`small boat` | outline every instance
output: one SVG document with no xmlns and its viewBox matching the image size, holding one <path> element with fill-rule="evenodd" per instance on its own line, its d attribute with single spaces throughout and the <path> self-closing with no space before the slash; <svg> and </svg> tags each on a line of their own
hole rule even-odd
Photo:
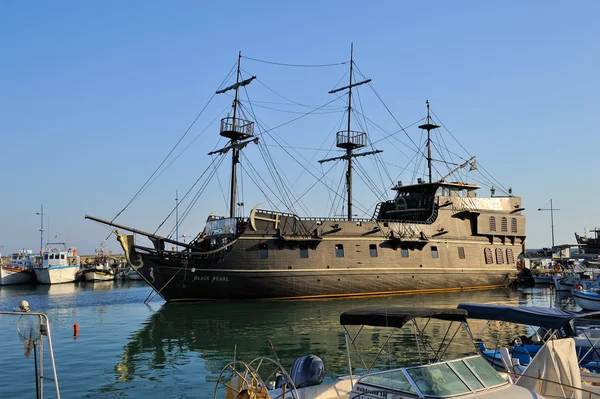
<svg viewBox="0 0 600 399">
<path fill-rule="evenodd" d="M 34 255 L 32 250 L 27 250 L 23 249 L 11 255 L 8 265 L 3 265 L 0 270 L 0 285 L 4 285 L 25 284 L 31 282 L 33 275 L 32 268 L 38 261 L 39 256 Z"/>
<path fill-rule="evenodd" d="M 323 383 L 324 367 L 322 361 L 315 356 L 306 356 L 295 361 L 289 373 L 281 365 L 277 359 L 259 358 L 248 364 L 237 360 L 228 364 L 219 375 L 214 392 L 213 399 L 250 397 L 292 399 L 404 398 L 444 397 L 479 398 L 520 398 L 543 397 L 515 384 L 492 368 L 487 361 L 478 354 L 446 359 L 448 348 L 461 328 L 470 336 L 466 311 L 451 309 L 407 308 L 390 306 L 390 307 L 358 309 L 341 313 L 340 322 L 344 326 L 349 367 L 352 371 L 352 358 L 360 360 L 359 368 L 365 372 L 360 376 L 349 375 L 331 383 Z M 398 355 L 390 346 L 398 336 L 415 340 L 415 353 Z M 372 340 L 362 341 L 358 335 L 367 335 L 374 332 L 382 336 L 381 343 L 361 351 L 358 347 L 358 342 L 367 342 L 372 346 Z M 382 358 L 386 357 L 385 364 L 394 364 L 388 369 L 382 370 Z M 416 359 L 417 364 L 402 365 L 410 358 Z M 261 370 L 270 377 L 264 381 L 260 374 Z M 274 364 L 278 367 L 275 371 L 267 367 Z M 355 350 L 357 357 L 351 355 Z"/>
<path fill-rule="evenodd" d="M 569 274 L 565 276 L 561 275 L 553 275 L 553 281 L 556 291 L 570 291 L 574 289 L 580 282 L 580 278 L 578 274 Z"/>
<path fill-rule="evenodd" d="M 572 293 L 575 303 L 580 307 L 585 310 L 592 311 L 600 311 L 600 293 L 597 289 L 581 290 L 573 289 Z"/>
<path fill-rule="evenodd" d="M 142 276 L 136 271 L 137 270 L 132 269 L 127 272 L 127 278 L 130 280 L 143 280 Z"/>
<path fill-rule="evenodd" d="M 529 364 L 546 342 L 552 339 L 570 338 L 574 340 L 577 358 L 580 366 L 590 370 L 599 370 L 600 352 L 600 330 L 590 329 L 576 329 L 575 321 L 581 319 L 595 319 L 600 318 L 600 311 L 584 312 L 577 312 L 560 309 L 535 306 L 513 306 L 485 304 L 460 303 L 457 308 L 467 311 L 470 319 L 505 322 L 529 327 L 532 332 L 531 336 L 522 335 L 518 337 L 513 337 L 512 362 L 518 361 L 518 365 L 525 366 Z M 499 350 L 488 349 L 479 341 L 478 348 L 484 357 L 495 366 L 503 367 L 502 355 Z M 498 336 L 499 340 L 509 337 Z"/>
<path fill-rule="evenodd" d="M 80 271 L 80 258 L 77 254 L 77 248 L 67 248 L 65 243 L 50 243 L 46 245 L 60 245 L 64 247 L 62 250 L 55 247 L 47 247 L 43 252 L 43 258 L 42 265 L 33 267 L 38 282 L 42 284 L 56 284 L 72 282 L 76 281 Z"/>
<path fill-rule="evenodd" d="M 108 267 L 102 268 L 96 268 L 88 269 L 82 272 L 82 280 L 87 281 L 108 281 L 115 280 L 116 276 L 114 272 Z"/>
</svg>

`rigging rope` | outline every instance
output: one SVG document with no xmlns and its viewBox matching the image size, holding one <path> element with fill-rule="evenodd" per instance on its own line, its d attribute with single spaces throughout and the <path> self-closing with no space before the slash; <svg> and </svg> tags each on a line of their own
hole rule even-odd
<svg viewBox="0 0 600 399">
<path fill-rule="evenodd" d="M 214 98 L 216 93 L 211 96 L 211 97 L 184 133 L 163 160 L 146 181 L 140 188 L 132 198 L 125 206 L 122 210 L 118 212 L 116 216 L 111 220 L 111 224 L 115 220 L 136 200 L 152 179 L 160 169 L 182 141 L 187 135 L 192 128 Z M 236 64 L 234 65 L 226 77 L 220 85 L 221 87 L 228 78 Z"/>
<path fill-rule="evenodd" d="M 348 63 L 349 61 L 340 62 L 336 63 L 324 64 L 293 64 L 277 62 L 257 59 L 245 56 L 242 56 L 242 58 L 257 62 L 281 66 L 292 67 L 304 67 L 308 68 L 323 67 L 329 67 L 343 65 Z"/>
</svg>

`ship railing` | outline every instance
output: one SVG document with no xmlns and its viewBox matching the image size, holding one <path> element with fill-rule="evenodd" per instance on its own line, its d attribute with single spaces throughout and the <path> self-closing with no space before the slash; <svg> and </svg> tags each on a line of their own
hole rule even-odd
<svg viewBox="0 0 600 399">
<path fill-rule="evenodd" d="M 222 134 L 223 133 L 233 132 L 246 137 L 254 136 L 254 123 L 250 121 L 238 118 L 227 117 L 222 119 L 221 120 L 221 126 L 220 130 Z"/>
<path fill-rule="evenodd" d="M 358 148 L 366 146 L 366 133 L 362 132 L 354 131 L 339 131 L 336 135 L 336 146 L 338 147 L 347 148 L 345 147 Z"/>
</svg>

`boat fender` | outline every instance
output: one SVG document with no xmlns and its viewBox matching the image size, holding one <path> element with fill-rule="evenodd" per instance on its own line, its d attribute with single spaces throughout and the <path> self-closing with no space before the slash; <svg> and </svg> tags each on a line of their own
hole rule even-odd
<svg viewBox="0 0 600 399">
<path fill-rule="evenodd" d="M 295 359 L 290 372 L 290 376 L 296 388 L 301 388 L 320 384 L 323 380 L 325 371 L 323 361 L 317 356 L 311 355 L 310 355 Z"/>
<path fill-rule="evenodd" d="M 577 291 L 578 290 L 582 290 L 583 288 L 584 287 L 580 284 L 579 284 L 575 287 Z"/>
</svg>

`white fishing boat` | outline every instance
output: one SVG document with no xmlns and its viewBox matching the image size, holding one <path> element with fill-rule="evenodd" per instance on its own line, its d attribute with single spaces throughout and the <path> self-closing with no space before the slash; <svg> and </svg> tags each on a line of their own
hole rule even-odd
<svg viewBox="0 0 600 399">
<path fill-rule="evenodd" d="M 580 307 L 585 310 L 596 311 L 600 311 L 600 294 L 597 289 L 581 290 L 573 289 L 572 293 L 575 303 Z"/>
<path fill-rule="evenodd" d="M 89 269 L 82 271 L 82 279 L 86 281 L 108 281 L 115 280 L 115 274 L 109 267 L 101 268 L 95 267 L 97 268 Z"/>
<path fill-rule="evenodd" d="M 232 398 L 328 399 L 422 398 L 426 397 L 491 398 L 544 398 L 530 390 L 513 384 L 511 380 L 500 374 L 480 355 L 475 354 L 472 345 L 471 354 L 452 359 L 448 347 L 455 338 L 472 336 L 467 324 L 467 312 L 457 309 L 402 308 L 392 307 L 359 309 L 342 313 L 339 321 L 344 327 L 350 374 L 333 382 L 323 383 L 324 369 L 323 363 L 317 356 L 306 356 L 295 361 L 289 373 L 281 365 L 275 353 L 275 359 L 260 357 L 249 363 L 235 361 L 228 364 L 219 375 L 214 392 L 213 399 Z M 395 339 L 414 340 L 414 352 L 410 354 L 394 352 Z M 352 358 L 360 360 L 357 367 L 363 374 L 359 376 L 352 375 Z M 373 342 L 371 333 L 383 337 L 372 349 Z M 365 350 L 358 350 L 359 341 L 371 346 Z M 456 335 L 462 328 L 466 334 Z M 411 365 L 404 365 L 410 358 L 418 360 L 408 361 Z M 387 369 L 382 363 L 390 365 Z"/>
<path fill-rule="evenodd" d="M 80 268 L 80 257 L 78 256 L 76 248 L 67 248 L 65 243 L 49 243 L 47 248 L 43 252 L 43 258 L 42 265 L 33 268 L 38 282 L 42 284 L 56 284 L 73 282 L 77 279 Z M 53 245 L 63 246 L 63 250 L 52 246 Z"/>
<path fill-rule="evenodd" d="M 31 282 L 33 274 L 32 267 L 37 263 L 37 256 L 33 254 L 33 250 L 27 250 L 23 249 L 11 255 L 8 265 L 3 265 L 0 269 L 0 285 L 4 285 L 25 284 Z"/>
</svg>

